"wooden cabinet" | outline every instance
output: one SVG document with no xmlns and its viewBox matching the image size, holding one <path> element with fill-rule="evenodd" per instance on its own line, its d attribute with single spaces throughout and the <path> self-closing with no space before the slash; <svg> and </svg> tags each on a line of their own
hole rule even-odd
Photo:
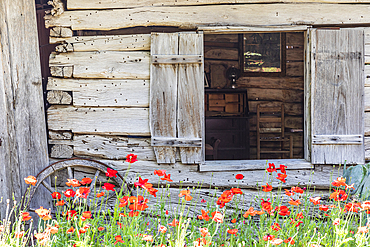
<svg viewBox="0 0 370 247">
<path fill-rule="evenodd" d="M 205 126 L 206 130 L 206 143 L 211 144 L 217 139 L 220 139 L 221 141 L 218 147 L 217 160 L 238 160 L 249 159 L 249 130 L 248 107 L 246 94 L 247 94 L 246 90 L 231 89 L 221 90 L 214 89 L 210 90 L 206 90 L 206 100 L 205 104 L 206 114 L 206 122 Z"/>
</svg>

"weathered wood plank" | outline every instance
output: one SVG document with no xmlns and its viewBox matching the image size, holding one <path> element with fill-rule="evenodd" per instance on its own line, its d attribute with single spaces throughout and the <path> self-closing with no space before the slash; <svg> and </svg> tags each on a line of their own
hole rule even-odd
<svg viewBox="0 0 370 247">
<path fill-rule="evenodd" d="M 149 128 L 149 110 L 146 108 L 90 108 L 67 106 L 52 106 L 47 110 L 48 120 L 48 124 L 49 130 L 71 130 L 75 133 L 94 133 L 92 134 L 103 133 L 109 135 L 119 134 L 120 135 L 133 135 L 148 136 L 150 135 Z"/>
<path fill-rule="evenodd" d="M 68 9 L 72 10 L 83 9 L 100 9 L 123 8 L 127 8 L 149 6 L 157 7 L 160 6 L 170 6 L 193 5 L 204 5 L 236 3 L 238 4 L 247 3 L 253 4 L 270 3 L 332 3 L 336 4 L 341 3 L 351 3 L 355 4 L 362 3 L 369 3 L 369 0 L 163 0 L 159 1 L 155 0 L 144 0 L 133 2 L 135 1 L 118 0 L 114 1 L 108 0 L 68 0 L 67 3 Z"/>
<path fill-rule="evenodd" d="M 71 158 L 73 155 L 73 149 L 71 146 L 62 144 L 56 144 L 52 146 L 51 150 L 50 157 L 55 158 L 60 158 L 64 159 L 67 158 Z"/>
<path fill-rule="evenodd" d="M 238 61 L 239 59 L 239 53 L 238 49 L 227 48 L 213 47 L 205 47 L 204 56 L 205 59 L 214 59 L 229 60 L 233 60 Z"/>
<path fill-rule="evenodd" d="M 364 106 L 363 105 L 364 86 L 363 75 L 363 30 L 347 28 L 349 29 L 331 30 L 316 29 L 316 33 L 314 62 L 313 70 L 311 74 L 315 74 L 315 78 L 312 82 L 312 136 L 319 135 L 360 135 L 364 132 L 363 125 Z M 339 145 L 331 144 L 323 145 L 312 142 L 312 163 L 317 164 L 335 164 L 342 163 L 346 160 L 349 163 L 364 163 L 364 150 L 363 145 Z"/>
<path fill-rule="evenodd" d="M 45 121 L 41 71 L 35 7 L 35 2 L 31 0 L 1 0 L 0 5 L 0 28 L 1 32 L 0 39 L 0 67 L 1 71 L 0 82 L 0 157 L 1 166 L 0 173 L 1 186 L 0 192 L 4 200 L 14 198 L 19 202 L 29 186 L 21 181 L 29 175 L 35 175 L 48 164 L 48 157 L 46 127 Z M 31 207 L 42 207 L 49 208 L 51 204 L 50 197 L 46 189 L 35 196 Z M 5 218 L 6 203 L 1 203 L 0 208 L 1 218 Z"/>
<path fill-rule="evenodd" d="M 203 62 L 203 56 L 201 55 L 152 55 L 151 58 L 152 63 L 155 64 L 185 64 L 194 63 L 198 64 Z"/>
<path fill-rule="evenodd" d="M 234 43 L 238 43 L 239 41 L 238 34 L 229 34 L 225 35 L 213 34 L 207 34 L 205 35 L 204 36 L 204 42 L 217 42 Z"/>
<path fill-rule="evenodd" d="M 72 77 L 73 73 L 73 67 L 72 65 L 69 65 L 65 66 L 50 66 L 50 71 L 51 75 L 57 77 L 68 78 Z"/>
<path fill-rule="evenodd" d="M 150 57 L 148 52 L 130 52 L 108 51 L 103 51 L 99 52 L 79 52 L 55 54 L 51 54 L 49 63 L 51 67 L 54 66 L 73 66 L 73 77 L 78 78 L 99 78 L 122 79 L 149 79 L 149 59 Z"/>
<path fill-rule="evenodd" d="M 155 147 L 156 146 L 163 146 L 182 147 L 201 147 L 202 145 L 202 139 L 200 138 L 189 139 L 183 138 L 175 138 L 157 137 L 153 137 L 151 142 L 151 146 Z"/>
<path fill-rule="evenodd" d="M 178 65 L 158 64 L 152 64 L 150 71 L 151 82 L 150 91 L 150 128 L 152 137 L 167 137 L 176 138 L 177 131 L 176 128 L 176 120 L 177 112 L 176 108 L 177 102 L 177 81 L 178 73 L 177 69 Z M 178 55 L 178 34 L 176 33 L 167 34 L 153 33 L 151 36 L 151 55 Z M 158 163 L 175 163 L 175 159 L 176 147 L 155 147 L 154 150 Z"/>
<path fill-rule="evenodd" d="M 150 138 L 133 138 L 118 136 L 114 136 L 86 135 L 74 135 L 73 145 L 74 155 L 79 156 L 87 156 L 94 159 L 98 158 L 118 160 L 119 159 L 125 159 L 126 156 L 131 153 L 135 153 L 142 160 L 155 160 L 155 157 L 153 149 L 150 145 Z"/>
<path fill-rule="evenodd" d="M 120 35 L 98 36 L 76 36 L 68 38 L 58 38 L 50 37 L 50 44 L 65 43 L 70 44 L 73 48 L 74 52 L 102 51 L 150 51 L 150 34 L 142 34 L 140 35 Z"/>
<path fill-rule="evenodd" d="M 171 174 L 172 183 L 171 187 L 189 186 L 193 187 L 198 185 L 204 188 L 214 187 L 223 188 L 237 187 L 246 189 L 249 188 L 256 188 L 256 183 L 261 184 L 266 181 L 268 175 L 264 170 L 265 164 L 260 169 L 243 171 L 235 170 L 229 170 L 217 172 L 201 172 L 197 171 L 198 165 L 184 165 L 180 163 L 176 163 L 171 165 L 159 165 L 155 162 L 147 161 L 138 161 L 128 169 L 129 165 L 120 161 L 107 160 L 101 161 L 115 168 L 123 175 L 127 175 L 127 181 L 130 183 L 136 182 L 138 174 L 143 178 L 147 178 L 154 184 L 164 185 L 165 181 L 159 181 L 158 176 L 153 174 L 154 170 L 161 169 L 167 170 L 167 174 Z M 289 187 L 298 185 L 305 186 L 309 184 L 321 189 L 329 189 L 332 177 L 337 177 L 342 175 L 342 170 L 338 170 L 338 166 L 334 168 L 332 165 L 317 165 L 314 170 L 307 170 L 298 168 L 287 172 L 288 177 L 285 186 Z M 242 174 L 245 176 L 243 180 L 234 179 L 236 174 Z M 289 167 L 297 164 L 293 159 L 292 165 L 288 162 L 283 164 Z M 273 178 L 272 186 L 277 186 L 279 181 Z M 280 164 L 274 160 L 270 160 L 277 165 Z"/>
<path fill-rule="evenodd" d="M 365 160 L 370 160 L 370 137 L 364 137 L 365 154 Z"/>
<path fill-rule="evenodd" d="M 304 51 L 303 46 L 299 47 L 295 48 L 297 47 L 289 46 L 287 45 L 288 48 L 286 50 L 286 60 L 289 61 L 303 61 L 304 59 Z"/>
<path fill-rule="evenodd" d="M 285 110 L 285 114 L 288 115 L 302 115 L 304 114 L 303 103 L 284 103 Z M 263 106 L 270 107 L 276 107 L 282 104 L 280 103 L 282 102 L 274 101 L 249 101 L 248 103 L 249 109 L 249 113 L 256 113 L 257 111 L 257 105 L 260 104 Z"/>
<path fill-rule="evenodd" d="M 49 130 L 49 139 L 64 140 L 71 140 L 72 138 L 72 134 L 71 132 L 63 131 L 55 131 Z"/>
<path fill-rule="evenodd" d="M 283 32 L 281 31 L 288 32 L 300 32 L 305 31 L 310 27 L 307 25 L 276 25 L 272 24 L 267 26 L 249 26 L 248 27 L 249 23 L 244 23 L 243 25 L 229 26 L 228 27 L 229 24 L 225 26 L 207 26 L 207 23 L 205 26 L 199 25 L 198 30 L 202 31 L 206 34 L 218 34 L 216 35 L 225 34 L 235 34 L 247 32 Z"/>
<path fill-rule="evenodd" d="M 308 29 L 304 36 L 305 60 L 304 65 L 305 63 L 304 70 L 304 104 L 305 108 L 304 115 L 304 133 L 303 131 L 304 139 L 304 157 L 306 161 L 311 161 L 311 141 L 312 143 L 311 136 L 311 81 L 314 80 L 314 75 L 311 75 L 311 66 L 313 55 L 315 51 L 313 42 L 311 41 L 316 39 L 314 33 L 313 29 Z M 315 37 L 311 37 L 312 34 Z"/>
<path fill-rule="evenodd" d="M 235 160 L 231 161 L 208 161 L 204 164 L 199 165 L 199 172 L 212 172 L 233 171 L 246 171 L 265 170 L 268 166 L 266 160 L 256 160 L 240 161 Z M 306 161 L 302 159 L 295 160 L 291 159 L 284 159 L 280 160 L 274 160 L 273 162 L 276 164 L 289 164 L 286 170 L 307 169 L 312 169 L 315 167 L 311 163 Z"/>
<path fill-rule="evenodd" d="M 288 61 L 286 65 L 286 75 L 289 76 L 303 76 L 304 74 L 304 63 L 299 61 L 300 62 L 292 62 Z"/>
<path fill-rule="evenodd" d="M 270 25 L 279 26 L 301 25 L 324 24 L 351 24 L 370 23 L 370 17 L 366 14 L 369 12 L 370 6 L 364 4 L 348 5 L 329 4 L 321 5 L 312 3 L 308 4 L 248 4 L 235 6 L 231 5 L 186 6 L 184 7 L 142 7 L 130 9 L 96 10 L 92 11 L 86 10 L 70 11 L 66 11 L 61 15 L 56 17 L 46 16 L 46 27 L 61 26 L 70 27 L 74 30 L 110 30 L 138 26 L 179 26 L 193 29 L 200 26 L 209 25 L 222 22 L 222 26 L 241 26 L 245 25 L 256 26 L 260 25 L 265 27 Z"/>
<path fill-rule="evenodd" d="M 50 37 L 71 37 L 73 36 L 73 32 L 71 28 L 69 27 L 68 27 L 57 26 L 50 29 Z"/>
<path fill-rule="evenodd" d="M 111 80 L 97 79 L 93 80 L 89 79 L 71 79 L 49 78 L 47 88 L 47 90 L 55 90 L 72 91 L 73 95 L 73 104 L 76 106 L 122 106 L 145 107 L 149 107 L 149 80 Z"/>
<path fill-rule="evenodd" d="M 202 134 L 204 123 L 204 75 L 203 58 L 201 64 L 180 64 L 178 74 L 178 95 L 177 134 L 179 138 L 192 139 L 202 139 Z M 203 33 L 188 32 L 190 33 L 179 33 L 179 54 L 203 56 Z M 198 164 L 203 161 L 202 148 L 200 147 L 180 147 L 180 154 L 182 163 L 191 164 Z"/>
<path fill-rule="evenodd" d="M 72 102 L 72 98 L 70 94 L 66 92 L 62 91 L 58 91 L 52 90 L 47 93 L 47 101 L 51 104 L 71 104 Z"/>
<path fill-rule="evenodd" d="M 365 83 L 364 92 L 364 103 L 365 111 L 370 111 L 370 87 L 367 87 Z"/>
<path fill-rule="evenodd" d="M 286 45 L 289 46 L 293 46 L 294 48 L 299 47 L 304 47 L 304 40 L 305 42 L 304 36 L 304 32 L 290 32 L 286 33 Z"/>
<path fill-rule="evenodd" d="M 341 145 L 346 144 L 353 144 L 362 145 L 363 143 L 363 135 L 313 135 L 312 138 L 312 143 L 317 144 L 337 144 Z"/>
<path fill-rule="evenodd" d="M 239 87 L 245 88 L 243 87 L 250 88 L 255 88 L 276 89 L 298 90 L 304 90 L 304 80 L 303 82 L 304 77 L 303 76 L 301 77 L 294 77 L 290 78 L 288 77 L 284 78 L 276 77 L 241 77 L 237 80 L 237 84 L 241 86 Z"/>
</svg>

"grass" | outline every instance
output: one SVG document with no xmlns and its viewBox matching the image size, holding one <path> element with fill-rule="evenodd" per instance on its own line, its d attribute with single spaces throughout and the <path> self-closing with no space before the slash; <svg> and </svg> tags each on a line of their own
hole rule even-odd
<svg viewBox="0 0 370 247">
<path fill-rule="evenodd" d="M 90 179 L 86 178 L 82 181 L 68 179 L 69 190 L 53 193 L 53 202 L 55 206 L 55 215 L 51 216 L 51 210 L 41 208 L 36 211 L 38 218 L 34 219 L 16 203 L 12 206 L 8 200 L 8 213 L 0 228 L 0 246 L 95 246 L 130 246 L 134 247 L 149 246 L 163 247 L 206 246 L 307 246 L 311 247 L 326 246 L 369 246 L 370 201 L 360 202 L 348 196 L 350 188 L 341 177 L 332 182 L 333 188 L 328 193 L 329 201 L 325 201 L 320 197 L 313 197 L 309 189 L 297 187 L 283 190 L 285 180 L 290 178 L 284 166 L 277 167 L 270 163 L 266 170 L 266 184 L 259 186 L 260 192 L 252 201 L 251 205 L 245 205 L 246 195 L 238 188 L 231 188 L 218 195 L 210 188 L 210 194 L 214 196 L 206 200 L 192 197 L 199 196 L 200 187 L 188 188 L 180 188 L 178 194 L 170 195 L 171 180 L 165 170 L 153 170 L 159 181 L 167 181 L 167 185 L 158 189 L 149 181 L 139 176 L 131 194 L 124 194 L 122 189 L 115 188 L 109 182 L 95 191 L 88 191 Z M 280 180 L 280 187 L 274 188 L 268 184 L 277 179 Z M 31 176 L 24 180 L 32 186 L 37 180 Z M 109 207 L 106 200 L 113 195 L 115 199 L 114 204 Z M 110 178 L 116 176 L 116 171 L 108 170 L 106 175 Z M 126 160 L 131 163 L 135 162 L 135 156 L 131 156 Z M 16 215 L 14 224 L 9 223 L 12 214 Z M 32 225 L 37 222 L 37 231 L 32 232 Z M 176 204 L 170 202 L 173 197 L 179 198 Z M 242 180 L 242 175 L 238 174 L 236 178 Z"/>
</svg>

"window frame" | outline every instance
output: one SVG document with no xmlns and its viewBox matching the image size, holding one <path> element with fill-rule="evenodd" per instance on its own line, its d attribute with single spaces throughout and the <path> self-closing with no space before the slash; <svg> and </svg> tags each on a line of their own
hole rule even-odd
<svg viewBox="0 0 370 247">
<path fill-rule="evenodd" d="M 290 32 L 294 31 L 299 32 L 304 32 L 304 103 L 304 114 L 303 118 L 304 124 L 304 159 L 292 159 L 252 160 L 229 160 L 225 161 L 221 160 L 213 161 L 205 160 L 205 124 L 203 125 L 202 135 L 203 143 L 202 147 L 203 159 L 203 163 L 199 164 L 198 168 L 199 172 L 213 172 L 229 170 L 247 171 L 250 170 L 262 170 L 266 169 L 268 163 L 285 164 L 293 165 L 291 169 L 314 169 L 314 166 L 311 162 L 311 95 L 310 82 L 311 78 L 310 74 L 311 70 L 310 37 L 310 26 L 295 26 L 297 27 L 278 28 L 270 27 L 262 28 L 254 27 L 256 28 L 246 27 L 236 27 L 231 30 L 227 27 L 219 27 L 211 28 L 207 27 L 199 29 L 203 31 L 204 35 L 211 34 L 225 34 L 230 33 L 237 34 L 261 32 Z M 203 111 L 203 122 L 205 122 L 205 115 Z M 243 35 L 239 35 L 239 39 L 244 36 Z M 243 45 L 241 41 L 239 44 Z"/>
</svg>

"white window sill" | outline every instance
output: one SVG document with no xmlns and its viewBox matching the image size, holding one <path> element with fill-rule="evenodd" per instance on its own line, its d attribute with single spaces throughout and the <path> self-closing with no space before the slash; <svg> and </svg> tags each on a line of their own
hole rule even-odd
<svg viewBox="0 0 370 247">
<path fill-rule="evenodd" d="M 227 160 L 207 161 L 203 164 L 199 164 L 199 172 L 206 172 L 229 171 L 236 171 L 259 170 L 263 170 L 267 168 L 269 163 L 274 163 L 277 168 L 281 164 L 286 165 L 288 170 L 310 169 L 314 169 L 314 165 L 307 161 L 303 159 L 273 159 L 268 161 L 264 160 Z"/>
</svg>

